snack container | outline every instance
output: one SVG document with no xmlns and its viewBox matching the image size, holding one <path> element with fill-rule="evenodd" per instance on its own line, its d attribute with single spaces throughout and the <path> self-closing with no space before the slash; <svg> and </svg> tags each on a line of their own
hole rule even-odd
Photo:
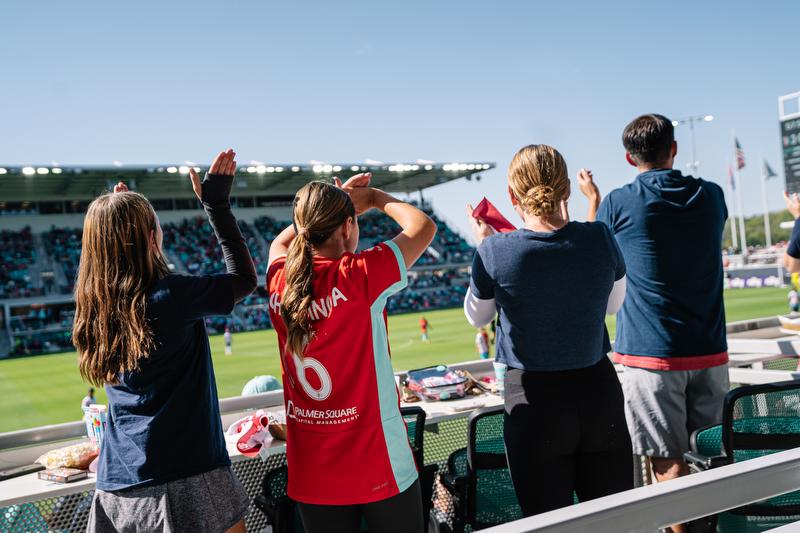
<svg viewBox="0 0 800 533">
<path fill-rule="evenodd" d="M 86 471 L 72 468 L 59 467 L 38 472 L 38 478 L 47 481 L 59 483 L 68 483 L 86 478 L 88 475 Z"/>
</svg>

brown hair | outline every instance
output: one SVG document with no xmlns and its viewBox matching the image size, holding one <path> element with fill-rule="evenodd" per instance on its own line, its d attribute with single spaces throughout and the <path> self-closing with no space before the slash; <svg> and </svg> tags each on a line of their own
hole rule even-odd
<svg viewBox="0 0 800 533">
<path fill-rule="evenodd" d="M 322 244 L 332 235 L 334 231 L 350 218 L 355 218 L 355 210 L 349 195 L 340 188 L 316 180 L 301 188 L 295 196 L 293 219 L 297 233 L 288 250 L 285 269 L 285 286 L 280 309 L 280 313 L 287 330 L 286 350 L 302 359 L 305 346 L 312 338 L 309 311 L 312 301 L 313 248 Z"/>
<path fill-rule="evenodd" d="M 566 163 L 558 151 L 548 145 L 540 144 L 525 146 L 516 153 L 510 165 L 508 179 L 511 190 L 525 212 L 535 216 L 549 216 L 558 211 L 560 202 L 568 197 L 570 189 Z"/>
<path fill-rule="evenodd" d="M 666 162 L 670 156 L 670 152 L 674 138 L 674 128 L 672 123 L 667 117 L 657 114 L 646 114 L 638 117 L 626 126 L 623 132 L 622 141 L 625 149 L 636 163 L 640 165 L 647 164 L 660 164 Z"/>
<path fill-rule="evenodd" d="M 161 251 L 153 248 L 151 233 L 156 230 L 157 220 L 152 205 L 144 196 L 132 191 L 101 195 L 90 204 L 84 221 L 80 262 L 75 291 L 76 309 L 71 340 L 79 353 L 79 367 L 82 377 L 93 385 L 117 382 L 118 373 L 136 370 L 141 360 L 147 357 L 155 346 L 152 332 L 145 318 L 146 301 L 148 292 L 156 281 L 168 273 L 167 263 Z"/>
</svg>

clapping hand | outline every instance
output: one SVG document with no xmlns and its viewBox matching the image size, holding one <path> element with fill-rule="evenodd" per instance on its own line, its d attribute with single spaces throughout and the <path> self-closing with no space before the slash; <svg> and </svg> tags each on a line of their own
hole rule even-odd
<svg viewBox="0 0 800 533">
<path fill-rule="evenodd" d="M 784 197 L 786 204 L 787 208 L 794 218 L 796 219 L 800 218 L 800 198 L 797 193 L 789 194 L 788 192 L 784 192 Z"/>
<path fill-rule="evenodd" d="M 593 179 L 593 174 L 591 170 L 581 168 L 577 175 L 577 179 L 581 193 L 590 200 L 597 200 L 600 196 L 599 190 Z"/>
<path fill-rule="evenodd" d="M 114 186 L 113 191 L 115 193 L 126 192 L 130 191 L 125 183 L 120 181 L 119 183 Z"/>
<path fill-rule="evenodd" d="M 235 160 L 236 153 L 231 148 L 226 151 L 220 152 L 214 160 L 205 177 L 201 180 L 194 168 L 190 167 L 189 172 L 193 190 L 198 198 L 202 203 L 211 205 L 229 202 L 230 191 L 235 173 L 237 164 Z"/>
<path fill-rule="evenodd" d="M 348 193 L 354 205 L 356 215 L 360 215 L 367 211 L 373 207 L 374 189 L 369 187 L 372 175 L 368 172 L 354 175 L 343 184 L 338 177 L 334 178 L 335 185 Z"/>
</svg>

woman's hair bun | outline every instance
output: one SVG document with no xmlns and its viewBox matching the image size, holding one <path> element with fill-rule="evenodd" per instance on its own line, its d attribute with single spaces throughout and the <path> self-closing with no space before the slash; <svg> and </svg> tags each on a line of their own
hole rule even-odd
<svg viewBox="0 0 800 533">
<path fill-rule="evenodd" d="M 522 201 L 523 206 L 525 210 L 536 216 L 544 216 L 553 214 L 556 210 L 556 205 L 555 192 L 554 188 L 548 185 L 538 185 L 529 189 L 526 193 Z"/>
</svg>

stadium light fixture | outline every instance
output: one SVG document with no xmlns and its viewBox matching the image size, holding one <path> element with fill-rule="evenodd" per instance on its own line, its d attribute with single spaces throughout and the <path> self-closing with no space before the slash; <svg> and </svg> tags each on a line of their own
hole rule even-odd
<svg viewBox="0 0 800 533">
<path fill-rule="evenodd" d="M 58 167 L 56 167 L 52 169 L 52 173 L 55 174 L 60 174 L 62 173 L 62 169 Z"/>
<path fill-rule="evenodd" d="M 284 168 L 280 166 L 274 168 L 275 172 L 283 172 Z"/>
<path fill-rule="evenodd" d="M 333 167 L 333 171 L 338 172 L 340 172 L 342 169 L 342 167 L 338 165 L 337 165 Z"/>
<path fill-rule="evenodd" d="M 314 165 L 312 169 L 314 173 L 321 173 L 323 170 L 323 166 L 321 165 Z"/>
<path fill-rule="evenodd" d="M 49 174 L 49 169 L 45 167 L 40 167 L 35 171 L 40 175 L 44 175 Z"/>
<path fill-rule="evenodd" d="M 25 175 L 29 176 L 34 175 L 36 171 L 35 170 L 33 167 L 25 167 L 22 169 L 22 173 Z"/>
<path fill-rule="evenodd" d="M 7 169 L 3 168 L 0 168 L 0 175 L 3 175 L 7 173 Z"/>
<path fill-rule="evenodd" d="M 298 172 L 300 171 L 300 167 L 298 166 L 294 166 L 290 169 L 294 172 Z"/>
<path fill-rule="evenodd" d="M 324 165 L 322 168 L 323 172 L 327 174 L 331 173 L 333 169 L 333 166 L 328 164 L 329 165 Z"/>
<path fill-rule="evenodd" d="M 260 174 L 267 172 L 267 167 L 264 165 L 257 165 L 256 168 L 256 172 Z"/>
<path fill-rule="evenodd" d="M 352 165 L 354 166 L 351 166 L 350 170 L 355 172 L 359 170 L 359 167 L 356 165 Z"/>
<path fill-rule="evenodd" d="M 247 172 L 250 173 L 255 173 L 257 170 L 258 169 L 254 166 L 248 166 L 247 168 Z"/>
<path fill-rule="evenodd" d="M 429 170 L 428 171 L 433 169 L 433 166 L 429 164 L 425 165 L 425 170 Z"/>
<path fill-rule="evenodd" d="M 167 167 L 167 172 L 171 174 L 177 173 L 178 171 L 177 167 L 173 166 Z"/>
<path fill-rule="evenodd" d="M 695 123 L 704 122 L 710 122 L 714 120 L 714 116 L 709 114 L 703 115 L 696 115 L 672 121 L 673 127 L 684 124 L 688 124 L 691 133 L 692 151 L 692 161 L 688 166 L 696 176 L 699 163 L 696 153 L 696 144 L 694 128 Z"/>
<path fill-rule="evenodd" d="M 190 168 L 187 166 L 180 166 L 179 169 L 178 168 L 180 174 L 185 175 L 189 173 Z"/>
</svg>

